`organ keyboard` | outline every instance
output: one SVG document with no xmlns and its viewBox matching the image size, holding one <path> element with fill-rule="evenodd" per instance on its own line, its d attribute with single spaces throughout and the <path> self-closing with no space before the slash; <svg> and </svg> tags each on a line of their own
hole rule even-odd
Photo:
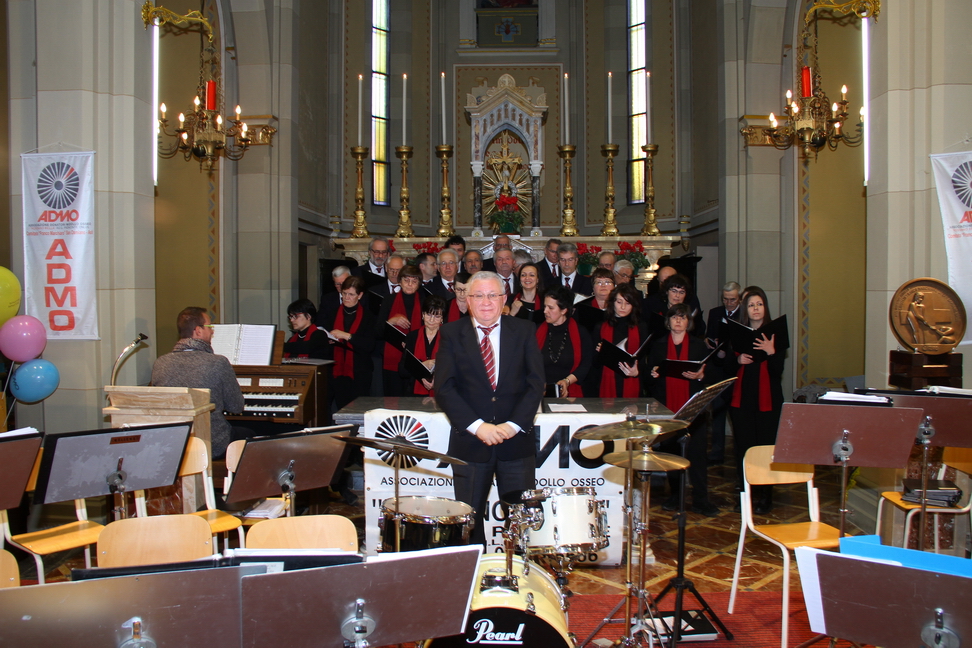
<svg viewBox="0 0 972 648">
<path fill-rule="evenodd" d="M 328 378 L 332 361 L 321 365 L 293 364 L 261 366 L 234 365 L 234 369 L 244 397 L 244 411 L 240 414 L 227 414 L 226 418 L 231 421 L 259 421 L 309 427 L 326 426 L 329 420 Z"/>
</svg>

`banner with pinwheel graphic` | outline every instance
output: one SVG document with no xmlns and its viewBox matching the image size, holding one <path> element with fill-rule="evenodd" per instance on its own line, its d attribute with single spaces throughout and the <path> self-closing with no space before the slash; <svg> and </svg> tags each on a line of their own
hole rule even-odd
<svg viewBox="0 0 972 648">
<path fill-rule="evenodd" d="M 98 328 L 96 290 L 94 194 L 93 175 L 94 151 L 78 152 L 36 153 L 22 154 L 22 174 L 25 266 L 24 270 L 25 312 L 43 322 L 49 339 L 99 339 Z"/>
</svg>

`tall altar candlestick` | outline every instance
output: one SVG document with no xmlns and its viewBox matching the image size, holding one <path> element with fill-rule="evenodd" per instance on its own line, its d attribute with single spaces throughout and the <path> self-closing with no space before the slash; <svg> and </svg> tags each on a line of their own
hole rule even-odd
<svg viewBox="0 0 972 648">
<path fill-rule="evenodd" d="M 445 81 L 445 73 L 441 71 L 440 76 L 441 102 L 442 114 L 442 144 L 446 145 L 446 135 L 447 131 L 446 124 L 446 104 Z"/>
<path fill-rule="evenodd" d="M 402 146 L 407 146 L 406 131 L 406 108 L 407 86 L 407 74 L 403 74 L 402 114 Z"/>
<path fill-rule="evenodd" d="M 652 133 L 651 104 L 651 73 L 646 71 L 646 144 L 654 143 Z"/>
<path fill-rule="evenodd" d="M 359 74 L 358 77 L 358 110 L 357 133 L 357 146 L 362 147 L 362 117 L 364 108 L 363 105 L 363 75 Z"/>
<path fill-rule="evenodd" d="M 564 129 L 564 145 L 566 145 L 570 142 L 569 125 L 569 94 L 568 85 L 569 77 L 566 72 L 564 75 L 564 99 L 563 103 Z"/>
<path fill-rule="evenodd" d="M 612 72 L 608 72 L 607 89 L 607 144 L 613 143 L 612 126 L 612 87 L 613 77 Z"/>
</svg>

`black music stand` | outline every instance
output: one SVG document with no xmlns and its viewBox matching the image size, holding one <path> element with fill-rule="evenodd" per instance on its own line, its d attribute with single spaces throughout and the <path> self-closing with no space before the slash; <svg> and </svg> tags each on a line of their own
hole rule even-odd
<svg viewBox="0 0 972 648">
<path fill-rule="evenodd" d="M 341 465 L 345 454 L 345 444 L 333 437 L 342 434 L 353 434 L 355 425 L 343 425 L 249 439 L 246 443 L 226 499 L 228 503 L 282 495 L 288 503 L 286 508 L 288 517 L 295 514 L 295 492 L 328 486 Z"/>
<path fill-rule="evenodd" d="M 877 646 L 903 646 L 954 647 L 972 642 L 972 579 L 962 576 L 867 560 L 848 555 L 821 552 L 816 558 L 826 634 Z"/>
<path fill-rule="evenodd" d="M 777 463 L 796 463 L 820 465 L 840 464 L 842 468 L 839 536 L 844 537 L 849 467 L 897 467 L 906 465 L 915 434 L 923 415 L 921 409 L 865 406 L 784 403 L 775 446 L 773 461 Z"/>
<path fill-rule="evenodd" d="M 119 493 L 124 497 L 129 492 L 172 485 L 176 481 L 191 430 L 190 421 L 170 424 L 152 425 L 47 434 L 34 497 L 35 503 L 52 503 Z M 123 500 L 119 515 L 124 518 L 126 509 Z"/>
<path fill-rule="evenodd" d="M 918 549 L 924 551 L 929 466 L 930 462 L 929 455 L 930 447 L 972 447 L 972 436 L 967 433 L 968 422 L 972 419 L 972 398 L 961 396 L 935 395 L 930 393 L 914 392 L 899 392 L 888 390 L 868 390 L 868 393 L 875 393 L 889 397 L 894 407 L 919 408 L 924 411 L 925 418 L 916 435 L 916 442 L 922 445 L 922 494 L 919 520 Z"/>
<path fill-rule="evenodd" d="M 15 509 L 20 505 L 42 441 L 42 435 L 33 428 L 25 428 L 0 435 L 0 510 Z"/>
<path fill-rule="evenodd" d="M 268 646 L 308 647 L 383 646 L 464 633 L 483 547 L 477 545 L 383 554 L 370 558 L 364 563 L 244 577 L 242 585 L 243 646 L 254 648 Z"/>
<path fill-rule="evenodd" d="M 239 646 L 241 642 L 241 581 L 243 574 L 265 572 L 267 566 L 242 566 L 222 568 L 147 574 L 74 582 L 50 583 L 44 585 L 0 589 L 0 646 L 71 646 L 75 648 L 104 648 L 108 646 L 178 646 L 188 648 L 210 648 L 214 646 Z M 141 641 L 150 640 L 155 643 L 133 643 L 137 621 Z M 290 602 L 296 606 L 296 592 Z"/>
</svg>

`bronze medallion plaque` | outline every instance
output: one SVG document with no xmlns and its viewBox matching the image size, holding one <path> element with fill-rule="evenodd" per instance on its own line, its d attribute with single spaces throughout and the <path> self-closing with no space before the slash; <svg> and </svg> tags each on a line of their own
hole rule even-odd
<svg viewBox="0 0 972 648">
<path fill-rule="evenodd" d="M 966 331 L 966 311 L 958 295 L 945 283 L 933 278 L 918 278 L 905 283 L 893 295 L 889 309 L 889 319 L 892 332 L 902 346 L 914 352 L 935 355 L 947 353 L 960 343 Z"/>
</svg>

